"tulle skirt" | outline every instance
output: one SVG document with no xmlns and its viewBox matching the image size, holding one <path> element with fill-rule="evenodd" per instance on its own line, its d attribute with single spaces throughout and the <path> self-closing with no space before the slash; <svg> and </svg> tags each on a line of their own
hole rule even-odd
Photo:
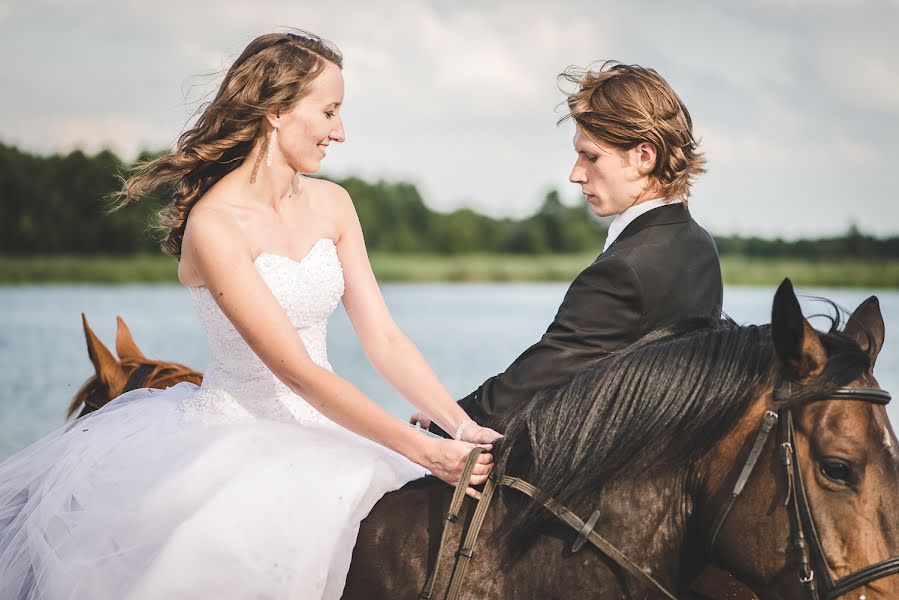
<svg viewBox="0 0 899 600">
<path fill-rule="evenodd" d="M 0 599 L 51 599 L 340 598 L 360 522 L 382 495 L 428 473 L 403 457 L 330 422 L 303 426 L 264 420 L 214 425 L 183 418 L 178 408 L 198 388 L 186 382 L 165 390 L 136 390 L 123 395 L 99 411 L 71 423 L 0 464 Z"/>
</svg>

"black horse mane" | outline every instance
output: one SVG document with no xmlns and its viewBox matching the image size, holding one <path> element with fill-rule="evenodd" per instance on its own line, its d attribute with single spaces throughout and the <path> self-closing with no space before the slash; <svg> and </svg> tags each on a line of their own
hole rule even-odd
<svg viewBox="0 0 899 600">
<path fill-rule="evenodd" d="M 650 334 L 575 376 L 567 385 L 538 394 L 523 409 L 514 413 L 496 427 L 506 435 L 497 446 L 497 472 L 524 477 L 541 491 L 536 501 L 512 515 L 501 529 L 522 542 L 526 532 L 545 517 L 538 504 L 550 496 L 577 511 L 594 505 L 603 486 L 626 478 L 685 471 L 697 459 L 709 451 L 732 428 L 754 400 L 779 377 L 785 377 L 772 344 L 769 325 L 740 327 L 731 320 L 694 319 Z M 838 332 L 839 318 L 831 317 L 831 331 L 819 334 L 830 358 L 824 373 L 802 387 L 797 402 L 826 398 L 833 390 L 859 377 L 870 365 L 870 357 L 852 339 Z"/>
</svg>

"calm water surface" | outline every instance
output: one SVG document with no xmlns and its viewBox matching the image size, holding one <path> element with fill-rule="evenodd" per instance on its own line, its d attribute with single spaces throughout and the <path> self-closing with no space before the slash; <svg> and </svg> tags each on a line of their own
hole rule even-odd
<svg viewBox="0 0 899 600">
<path fill-rule="evenodd" d="M 80 313 L 85 312 L 94 330 L 107 345 L 114 347 L 115 315 L 123 316 L 147 357 L 177 361 L 204 370 L 207 358 L 206 341 L 195 316 L 188 292 L 178 286 L 0 286 L 0 460 L 62 424 L 68 401 L 93 370 L 86 353 Z M 522 351 L 539 338 L 552 319 L 566 289 L 564 284 L 401 284 L 382 287 L 396 321 L 422 351 L 449 390 L 458 398 L 468 393 L 488 377 L 500 372 Z M 333 367 L 396 416 L 406 418 L 414 409 L 371 369 L 341 307 L 330 321 L 329 354 Z M 870 290 L 800 289 L 800 293 L 826 297 L 851 310 L 872 293 L 879 296 L 887 328 L 887 340 L 875 370 L 882 387 L 899 394 L 899 341 L 891 335 L 899 321 L 899 292 Z M 768 323 L 774 288 L 729 287 L 725 292 L 725 311 L 740 323 Z M 828 306 L 805 299 L 801 301 L 806 314 L 829 311 Z M 888 408 L 895 427 L 899 426 L 899 401 Z"/>
</svg>

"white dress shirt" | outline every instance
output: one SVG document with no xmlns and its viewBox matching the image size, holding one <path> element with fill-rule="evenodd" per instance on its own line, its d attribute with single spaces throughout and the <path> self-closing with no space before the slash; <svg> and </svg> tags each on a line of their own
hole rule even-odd
<svg viewBox="0 0 899 600">
<path fill-rule="evenodd" d="M 681 200 L 675 200 L 667 201 L 663 198 L 650 200 L 631 206 L 617 216 L 610 225 L 608 230 L 608 234 L 604 245 L 603 252 L 607 250 L 629 224 L 638 217 L 656 208 L 673 204 L 681 203 Z"/>
</svg>

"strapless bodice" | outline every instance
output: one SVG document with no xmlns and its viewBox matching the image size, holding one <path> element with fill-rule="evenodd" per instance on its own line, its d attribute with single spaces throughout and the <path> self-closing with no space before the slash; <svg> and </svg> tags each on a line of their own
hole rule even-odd
<svg viewBox="0 0 899 600">
<path fill-rule="evenodd" d="M 209 360 L 202 385 L 193 398 L 186 402 L 183 411 L 185 417 L 227 421 L 257 419 L 267 419 L 290 422 L 323 422 L 325 418 L 275 377 L 243 339 L 215 302 L 206 287 L 192 287 L 191 296 L 209 343 Z M 299 334 L 310 356 L 315 363 L 330 370 L 326 345 L 327 322 L 342 297 L 344 286 L 343 274 L 334 242 L 327 238 L 317 241 L 300 261 L 276 254 L 262 253 L 254 260 L 254 265 Z"/>
</svg>

